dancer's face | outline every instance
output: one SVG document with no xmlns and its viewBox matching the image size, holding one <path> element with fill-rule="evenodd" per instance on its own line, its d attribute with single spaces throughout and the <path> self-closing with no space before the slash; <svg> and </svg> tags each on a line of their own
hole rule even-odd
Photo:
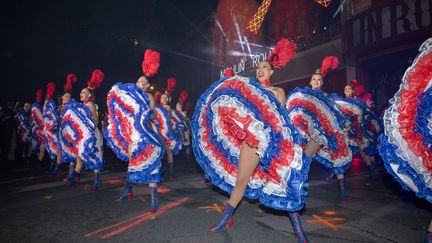
<svg viewBox="0 0 432 243">
<path fill-rule="evenodd" d="M 183 109 L 183 105 L 182 104 L 178 102 L 176 105 L 176 111 L 182 111 Z"/>
<path fill-rule="evenodd" d="M 263 82 L 267 80 L 270 80 L 270 78 L 274 71 L 273 71 L 271 66 L 269 62 L 267 61 L 263 61 L 259 63 L 257 68 L 256 71 L 256 78 L 257 78 L 259 82 Z"/>
<path fill-rule="evenodd" d="M 310 85 L 312 89 L 320 89 L 323 83 L 323 81 L 322 76 L 318 74 L 314 74 L 314 76 L 313 74 L 310 81 Z"/>
<path fill-rule="evenodd" d="M 24 102 L 24 107 L 23 108 L 27 111 L 29 111 L 31 107 L 31 104 L 27 102 L 25 104 Z"/>
<path fill-rule="evenodd" d="M 354 94 L 353 88 L 350 86 L 348 85 L 344 87 L 344 93 L 347 99 L 348 98 L 352 98 L 353 96 L 353 92 Z"/>
<path fill-rule="evenodd" d="M 80 98 L 81 102 L 87 102 L 89 101 L 91 96 L 91 91 L 90 93 L 89 89 L 85 88 L 84 87 L 80 93 Z"/>
<path fill-rule="evenodd" d="M 63 105 L 67 104 L 70 100 L 71 98 L 71 94 L 67 92 L 63 94 L 62 97 L 62 103 Z"/>
<path fill-rule="evenodd" d="M 162 94 L 161 97 L 161 101 L 160 99 L 161 104 L 165 104 L 163 105 L 167 104 L 169 99 L 167 95 L 166 94 Z"/>
<path fill-rule="evenodd" d="M 150 86 L 149 82 L 147 78 L 143 76 L 142 76 L 137 80 L 136 85 L 142 89 L 142 90 L 146 91 L 149 86 Z"/>
</svg>

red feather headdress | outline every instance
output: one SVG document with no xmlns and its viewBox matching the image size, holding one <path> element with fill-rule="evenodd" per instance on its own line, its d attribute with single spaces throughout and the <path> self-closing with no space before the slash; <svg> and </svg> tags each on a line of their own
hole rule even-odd
<svg viewBox="0 0 432 243">
<path fill-rule="evenodd" d="M 232 77 L 234 76 L 234 72 L 232 68 L 229 68 L 224 70 L 223 75 L 225 77 Z"/>
<path fill-rule="evenodd" d="M 371 109 L 375 107 L 375 103 L 374 103 L 372 94 L 370 92 L 366 92 L 368 93 L 363 94 L 361 98 L 366 104 L 368 108 L 372 108 Z"/>
<path fill-rule="evenodd" d="M 144 59 L 142 62 L 142 69 L 145 76 L 148 77 L 154 76 L 157 72 L 160 65 L 160 53 L 157 52 L 149 49 L 147 50 L 146 50 L 144 55 Z"/>
<path fill-rule="evenodd" d="M 37 103 L 41 103 L 43 98 L 43 91 L 42 89 L 38 89 L 36 92 L 36 101 Z"/>
<path fill-rule="evenodd" d="M 268 58 L 268 60 L 272 65 L 275 68 L 281 68 L 287 64 L 290 60 L 292 60 L 296 53 L 296 45 L 292 42 L 289 40 L 284 38 L 279 41 L 272 52 L 271 53 Z"/>
<path fill-rule="evenodd" d="M 190 111 L 191 107 L 191 103 L 188 102 L 185 107 L 186 112 L 187 111 Z"/>
<path fill-rule="evenodd" d="M 360 96 L 364 91 L 364 86 L 360 85 L 359 84 L 356 88 L 355 86 L 354 92 L 354 96 L 356 97 L 360 97 Z"/>
<path fill-rule="evenodd" d="M 189 95 L 187 91 L 186 90 L 182 90 L 181 92 L 178 101 L 179 99 L 179 103 L 184 104 L 185 104 L 186 100 L 187 100 Z"/>
<path fill-rule="evenodd" d="M 169 94 L 170 95 L 172 94 L 175 88 L 176 84 L 176 79 L 172 77 L 168 79 L 167 82 L 167 87 L 165 92 Z"/>
<path fill-rule="evenodd" d="M 48 99 L 52 99 L 54 96 L 54 94 L 56 87 L 54 82 L 49 82 L 47 85 L 47 95 Z"/>
<path fill-rule="evenodd" d="M 94 90 L 99 87 L 102 83 L 104 79 L 104 74 L 101 70 L 97 69 L 95 69 L 92 73 L 91 79 L 87 82 L 87 88 Z"/>
<path fill-rule="evenodd" d="M 322 64 L 320 70 L 321 74 L 323 77 L 327 74 L 329 70 L 333 70 L 337 69 L 339 65 L 339 61 L 337 57 L 333 56 L 328 56 L 323 59 Z"/>
<path fill-rule="evenodd" d="M 358 82 L 358 81 L 354 79 L 350 81 L 349 86 L 350 86 L 354 89 L 356 86 L 357 88 Z"/>
<path fill-rule="evenodd" d="M 158 104 L 160 104 L 161 94 L 161 92 L 160 91 L 156 91 L 155 93 L 155 97 L 153 98 L 155 98 L 155 102 Z"/>
<path fill-rule="evenodd" d="M 76 82 L 77 80 L 77 76 L 74 74 L 68 74 L 66 78 L 66 85 L 65 83 L 64 88 L 65 92 L 71 92 L 72 90 L 72 84 Z"/>
</svg>

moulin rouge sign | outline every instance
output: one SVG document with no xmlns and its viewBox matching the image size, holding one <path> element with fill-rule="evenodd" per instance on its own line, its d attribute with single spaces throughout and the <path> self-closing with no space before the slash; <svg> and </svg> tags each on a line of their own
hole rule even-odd
<svg viewBox="0 0 432 243">
<path fill-rule="evenodd" d="M 384 6 L 368 10 L 348 20 L 345 26 L 345 48 L 348 53 L 359 54 L 366 54 L 375 51 L 418 41 L 423 41 L 418 39 L 430 37 L 432 33 L 432 0 L 401 0 L 394 1 Z"/>
<path fill-rule="evenodd" d="M 223 74 L 225 70 L 230 68 L 234 70 L 234 74 L 241 74 L 245 72 L 248 72 L 257 68 L 259 63 L 262 61 L 267 60 L 267 58 L 270 54 L 271 50 L 268 51 L 257 55 L 252 55 L 248 57 L 244 57 L 239 63 L 235 64 L 232 66 L 224 69 L 220 71 L 220 77 L 223 77 Z"/>
</svg>

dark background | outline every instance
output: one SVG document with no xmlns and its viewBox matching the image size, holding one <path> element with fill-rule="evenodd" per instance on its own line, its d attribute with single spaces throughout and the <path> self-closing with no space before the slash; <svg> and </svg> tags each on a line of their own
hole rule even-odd
<svg viewBox="0 0 432 243">
<path fill-rule="evenodd" d="M 187 70 L 176 69 L 176 63 L 191 59 L 171 52 L 176 51 L 182 53 L 191 38 L 203 38 L 198 31 L 201 23 L 210 23 L 211 13 L 217 8 L 217 1 L 146 0 L 142 1 L 124 1 L 116 0 L 94 1 L 33 1 L 24 0 L 7 2 L 1 13 L 3 38 L 1 47 L 2 77 L 1 101 L 12 100 L 27 100 L 32 101 L 37 88 L 45 88 L 47 83 L 53 80 L 57 85 L 57 93 L 61 95 L 67 73 L 75 73 L 78 77 L 78 82 L 74 86 L 73 96 L 77 99 L 80 89 L 85 87 L 93 69 L 98 68 L 104 70 L 105 78 L 103 85 L 96 93 L 98 98 L 97 103 L 102 104 L 109 89 L 116 82 L 133 82 L 142 74 L 141 64 L 145 49 L 152 48 L 161 53 L 161 66 L 158 74 L 150 80 L 160 89 L 164 89 L 168 77 L 174 76 L 178 82 L 176 93 L 205 77 L 205 73 L 199 73 L 199 65 L 211 65 L 195 59 Z"/>
<path fill-rule="evenodd" d="M 216 77 L 210 77 L 211 68 L 224 68 L 210 62 L 212 46 L 210 30 L 213 25 L 213 12 L 217 11 L 218 0 L 159 0 L 123 1 L 117 0 L 79 1 L 39 1 L 20 0 L 3 3 L 1 14 L 1 60 L 2 72 L 1 79 L 2 85 L 0 101 L 33 101 L 37 88 L 45 88 L 47 83 L 53 80 L 57 85 L 56 94 L 62 94 L 67 73 L 75 73 L 78 77 L 78 82 L 74 84 L 73 97 L 77 99 L 80 91 L 90 78 L 92 70 L 96 68 L 104 70 L 105 78 L 103 85 L 96 91 L 97 103 L 104 109 L 106 94 L 110 87 L 117 82 L 134 82 L 142 73 L 141 64 L 145 49 L 151 48 L 161 53 L 161 64 L 159 73 L 151 79 L 157 90 L 164 91 L 168 77 L 176 77 L 177 86 L 174 96 L 175 101 L 182 88 L 190 92 L 190 101 L 194 102 Z M 331 18 L 340 3 L 333 0 L 329 8 L 322 8 L 322 22 L 329 23 L 336 20 Z"/>
</svg>

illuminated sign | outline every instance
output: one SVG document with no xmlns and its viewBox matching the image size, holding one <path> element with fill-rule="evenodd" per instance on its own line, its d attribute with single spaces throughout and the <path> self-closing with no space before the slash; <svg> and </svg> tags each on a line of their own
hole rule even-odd
<svg viewBox="0 0 432 243">
<path fill-rule="evenodd" d="M 422 35 L 413 36 L 412 34 L 417 34 L 422 33 L 425 35 L 430 35 L 432 27 L 432 0 L 404 0 L 402 1 L 394 1 L 385 6 L 368 10 L 358 15 L 347 21 L 346 27 L 345 44 L 348 52 L 355 52 L 361 54 L 366 49 L 372 46 L 380 49 L 411 42 L 416 41 L 415 37 L 422 38 Z M 409 34 L 409 39 L 407 34 Z"/>
<path fill-rule="evenodd" d="M 257 55 L 251 55 L 253 56 L 243 58 L 239 63 L 235 64 L 232 66 L 224 69 L 220 71 L 220 77 L 223 77 L 223 72 L 227 69 L 231 68 L 234 72 L 236 75 L 244 72 L 248 72 L 249 71 L 257 68 L 259 63 L 262 61 L 267 60 L 268 55 L 270 54 L 271 50 L 267 52 L 261 53 Z"/>
</svg>

